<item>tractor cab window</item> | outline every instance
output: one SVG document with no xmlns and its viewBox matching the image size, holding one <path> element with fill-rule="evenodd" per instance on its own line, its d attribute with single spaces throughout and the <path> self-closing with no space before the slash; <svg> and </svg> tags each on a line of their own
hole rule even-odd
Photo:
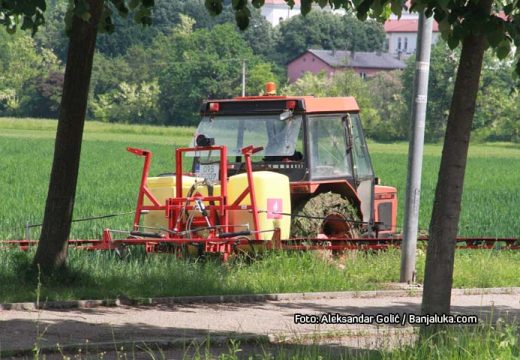
<svg viewBox="0 0 520 360">
<path fill-rule="evenodd" d="M 362 128 L 360 118 L 358 114 L 349 114 L 350 122 L 350 128 L 352 139 L 352 154 L 354 165 L 354 174 L 358 180 L 368 179 L 373 177 L 374 175 L 372 166 Z"/>
<path fill-rule="evenodd" d="M 346 129 L 341 115 L 316 115 L 314 116 L 309 116 L 309 146 L 311 171 L 313 178 L 350 177 L 354 176 L 352 175 L 349 156 L 347 154 L 347 146 Z"/>
<path fill-rule="evenodd" d="M 191 144 L 191 146 L 195 146 L 195 139 L 198 135 L 202 134 L 209 138 L 214 138 L 216 145 L 225 145 L 228 149 L 228 156 L 240 156 L 242 147 L 251 145 L 258 147 L 262 146 L 265 149 L 254 156 L 267 157 L 290 157 L 295 154 L 298 135 L 300 131 L 302 120 L 302 115 L 295 115 L 282 120 L 279 113 L 271 115 L 237 116 L 210 116 L 202 118 Z"/>
</svg>

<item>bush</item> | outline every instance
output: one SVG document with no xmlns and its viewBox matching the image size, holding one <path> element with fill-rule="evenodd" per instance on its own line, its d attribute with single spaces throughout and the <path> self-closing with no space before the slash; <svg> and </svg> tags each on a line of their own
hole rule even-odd
<svg viewBox="0 0 520 360">
<path fill-rule="evenodd" d="M 91 104 L 92 109 L 95 119 L 100 121 L 107 122 L 154 124 L 160 124 L 159 112 L 157 108 L 157 104 L 160 93 L 159 87 L 156 81 L 144 82 L 137 84 L 122 82 L 117 90 L 112 91 L 108 93 L 99 95 Z"/>
</svg>

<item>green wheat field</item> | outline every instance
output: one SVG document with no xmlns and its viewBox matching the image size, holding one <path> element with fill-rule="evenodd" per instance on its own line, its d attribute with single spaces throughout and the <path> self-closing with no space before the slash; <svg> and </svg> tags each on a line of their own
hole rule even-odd
<svg viewBox="0 0 520 360">
<path fill-rule="evenodd" d="M 253 262 L 237 259 L 229 267 L 213 262 L 199 263 L 195 260 L 183 261 L 168 255 L 145 255 L 139 251 L 123 262 L 111 254 L 70 251 L 69 265 L 73 274 L 69 282 L 57 281 L 45 285 L 42 291 L 45 299 L 100 298 L 122 296 L 134 297 L 180 295 L 309 291 L 355 290 L 382 288 L 382 284 L 399 280 L 399 251 L 393 250 L 380 254 L 358 254 L 346 258 L 346 267 L 323 266 L 324 260 L 309 253 L 286 254 L 275 253 Z M 194 128 L 173 128 L 121 125 L 87 122 L 85 130 L 79 179 L 74 215 L 76 219 L 93 216 L 130 212 L 134 209 L 143 160 L 125 151 L 128 145 L 153 151 L 151 175 L 173 171 L 173 149 L 189 144 Z M 42 220 L 53 150 L 56 122 L 51 120 L 19 119 L 0 119 L 0 188 L 2 192 L 0 206 L 0 239 L 20 239 L 24 237 L 24 224 L 37 224 Z M 506 143 L 480 144 L 471 144 L 463 201 L 459 234 L 464 236 L 520 237 L 520 146 Z M 520 286 L 520 251 L 458 251 L 456 260 L 455 287 Z M 396 186 L 400 195 L 398 225 L 402 223 L 408 145 L 404 143 L 382 144 L 368 142 L 373 164 L 382 184 Z M 15 250 L 0 249 L 0 301 L 31 300 L 34 296 L 34 279 L 21 276 L 32 255 Z M 434 144 L 425 147 L 421 202 L 420 229 L 428 229 L 442 145 Z M 132 220 L 132 214 L 112 218 L 73 224 L 71 238 L 100 238 L 103 228 L 129 230 Z M 421 282 L 424 263 L 424 250 L 419 250 L 417 279 Z M 31 230 L 31 239 L 39 238 L 38 227 Z"/>
</svg>

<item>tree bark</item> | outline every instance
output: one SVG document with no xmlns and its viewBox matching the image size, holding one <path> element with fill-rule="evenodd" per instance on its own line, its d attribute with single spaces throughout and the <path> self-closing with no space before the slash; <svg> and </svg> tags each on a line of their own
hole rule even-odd
<svg viewBox="0 0 520 360">
<path fill-rule="evenodd" d="M 446 131 L 430 227 L 430 233 L 427 251 L 422 308 L 422 314 L 448 314 L 450 310 L 456 240 L 460 215 L 465 170 L 471 130 L 479 84 L 481 70 L 486 41 L 484 35 L 479 33 L 474 33 L 463 40 L 462 49 Z M 483 0 L 476 5 L 482 10 L 489 14 L 491 8 L 492 0 Z M 433 330 L 422 327 L 422 333 L 429 332 Z"/>
<path fill-rule="evenodd" d="M 62 97 L 55 143 L 54 156 L 46 205 L 41 235 L 34 261 L 34 265 L 39 265 L 42 272 L 49 273 L 66 265 L 68 241 L 72 218 L 80 160 L 81 147 L 91 73 L 97 33 L 97 27 L 103 6 L 103 0 L 87 0 L 90 16 L 89 20 L 85 21 L 74 15 L 72 23 Z"/>
</svg>

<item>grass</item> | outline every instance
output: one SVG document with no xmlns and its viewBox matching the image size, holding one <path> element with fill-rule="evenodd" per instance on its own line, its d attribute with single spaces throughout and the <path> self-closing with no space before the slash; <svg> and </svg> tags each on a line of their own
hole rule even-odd
<svg viewBox="0 0 520 360">
<path fill-rule="evenodd" d="M 400 252 L 396 249 L 380 253 L 354 253 L 342 261 L 343 267 L 336 266 L 311 252 L 303 253 L 272 252 L 253 261 L 243 258 L 237 258 L 223 266 L 218 261 L 182 260 L 168 254 L 158 254 L 148 255 L 136 248 L 128 258 L 121 260 L 115 254 L 107 252 L 87 252 L 71 249 L 69 253 L 69 268 L 66 273 L 44 281 L 40 289 L 41 301 L 84 299 L 142 298 L 151 297 L 226 294 L 245 294 L 356 290 L 372 290 L 384 288 L 387 283 L 399 281 Z M 456 253 L 454 286 L 462 288 L 520 286 L 520 252 L 510 251 L 473 251 L 467 250 Z M 36 276 L 30 266 L 33 253 L 0 249 L 0 302 L 36 301 Z M 418 258 L 418 282 L 423 281 L 425 253 L 420 251 Z"/>
<path fill-rule="evenodd" d="M 520 182 L 520 171 L 513 170 L 520 160 L 520 145 L 500 143 L 492 144 L 475 144 L 470 145 L 469 157 L 466 171 L 459 232 L 460 236 L 479 236 L 520 237 L 520 223 L 516 220 L 520 215 L 520 194 L 517 187 Z M 397 186 L 399 199 L 398 219 L 402 219 L 404 210 L 404 194 L 406 187 L 407 145 L 403 143 L 395 144 L 383 144 L 371 143 L 369 147 L 376 174 L 381 178 L 384 185 Z M 419 225 L 421 229 L 428 229 L 433 203 L 442 146 L 437 144 L 426 144 L 424 153 L 421 196 L 420 219 Z"/>
<path fill-rule="evenodd" d="M 385 282 L 397 281 L 399 274 L 399 253 L 392 252 L 376 255 L 356 255 L 343 270 L 328 265 L 308 254 L 274 254 L 252 263 L 237 261 L 229 267 L 211 263 L 183 262 L 166 255 L 142 256 L 138 254 L 125 261 L 118 261 L 110 254 L 81 254 L 71 251 L 70 258 L 71 274 L 66 287 L 50 283 L 43 288 L 43 298 L 58 299 L 180 295 L 345 290 L 368 290 L 378 288 Z M 129 212 L 134 210 L 142 160 L 125 151 L 127 146 L 146 148 L 154 152 L 151 175 L 173 171 L 173 149 L 188 144 L 195 129 L 121 125 L 87 122 L 82 150 L 82 156 L 74 215 L 76 219 L 90 216 Z M 50 170 L 56 122 L 52 120 L 14 119 L 0 119 L 0 182 L 4 194 L 0 206 L 0 239 L 19 239 L 24 237 L 24 223 L 41 223 Z M 520 159 L 520 146 L 509 144 L 472 144 L 467 170 L 460 231 L 460 235 L 515 237 L 520 236 L 520 194 L 518 190 L 520 171 L 512 171 Z M 454 286 L 461 287 L 520 286 L 520 256 L 513 252 L 476 251 L 457 253 Z M 399 195 L 399 220 L 402 216 L 406 176 L 407 148 L 406 143 L 390 144 L 369 143 L 369 147 L 376 172 L 386 185 L 396 185 Z M 29 256 L 0 249 L 0 301 L 31 300 L 35 284 L 29 280 L 18 283 L 16 269 L 21 271 Z M 441 145 L 435 144 L 425 146 L 420 227 L 425 230 L 428 226 L 440 158 Z M 133 216 L 129 215 L 89 222 L 73 223 L 71 238 L 99 238 L 104 228 L 128 230 Z M 420 282 L 424 264 L 424 253 L 420 253 L 417 264 Z M 39 236 L 37 227 L 30 232 L 34 240 Z M 200 280 L 206 284 L 206 290 L 199 284 Z"/>
<path fill-rule="evenodd" d="M 219 357 L 211 356 L 210 351 L 200 352 L 186 358 L 201 360 L 206 359 L 252 359 L 305 360 L 324 359 L 385 360 L 413 360 L 417 359 L 442 360 L 471 360 L 475 359 L 484 360 L 501 360 L 518 359 L 520 355 L 520 347 L 518 343 L 518 325 L 499 321 L 496 325 L 484 324 L 473 327 L 452 327 L 432 337 L 417 342 L 412 345 L 398 346 L 388 349 L 367 350 L 350 348 L 339 345 L 321 345 L 317 344 L 301 345 L 281 345 L 277 346 L 261 344 L 257 345 L 256 355 L 247 357 L 241 355 L 241 344 L 232 341 L 227 352 L 222 352 Z M 210 345 L 206 343 L 206 349 L 211 349 Z"/>
<path fill-rule="evenodd" d="M 154 152 L 151 175 L 173 171 L 173 148 L 189 144 L 194 128 L 141 126 L 87 122 L 85 132 L 75 210 L 75 218 L 132 211 L 135 205 L 139 176 L 142 166 L 142 160 L 126 152 L 126 146 L 146 148 Z M 53 152 L 56 121 L 46 120 L 0 118 L 0 148 L 3 154 L 0 160 L 0 182 L 11 196 L 4 196 L 0 209 L 0 238 L 13 239 L 24 237 L 23 226 L 26 222 L 35 223 L 41 222 Z M 468 163 L 459 234 L 465 236 L 487 236 L 518 237 L 520 233 L 520 222 L 516 221 L 520 216 L 520 194 L 516 185 L 520 182 L 520 171 L 512 171 L 512 167 L 520 160 L 520 146 L 511 144 L 500 143 L 496 144 L 472 144 Z M 399 201 L 398 224 L 403 216 L 404 192 L 406 185 L 407 143 L 387 144 L 369 143 L 374 169 L 385 185 L 392 185 L 398 187 Z M 441 146 L 436 144 L 427 144 L 425 149 L 420 216 L 420 229 L 427 229 L 431 213 L 440 158 Z M 72 225 L 72 238 L 97 238 L 104 227 L 127 229 L 132 218 L 130 214 L 126 217 Z M 31 237 L 38 238 L 37 229 Z"/>
<path fill-rule="evenodd" d="M 170 128 L 106 124 L 95 122 L 87 122 L 85 130 L 79 179 L 76 197 L 75 218 L 79 218 L 132 211 L 135 207 L 137 189 L 139 184 L 142 160 L 127 152 L 125 148 L 129 146 L 147 149 L 153 151 L 154 157 L 152 161 L 151 175 L 173 171 L 173 148 L 188 145 L 193 133 L 192 128 Z M 56 122 L 49 120 L 0 119 L 0 148 L 3 153 L 0 163 L 0 183 L 9 196 L 3 196 L 0 206 L 0 239 L 18 239 L 24 236 L 23 227 L 26 222 L 36 224 L 41 223 L 52 159 Z M 73 227 L 71 237 L 76 238 L 99 238 L 103 228 L 110 226 L 115 229 L 127 229 L 132 220 L 131 214 L 125 217 L 91 222 L 76 223 Z M 32 231 L 32 238 L 38 238 L 38 228 Z"/>
<path fill-rule="evenodd" d="M 135 249 L 129 258 L 121 260 L 111 253 L 97 252 L 93 253 L 71 250 L 69 256 L 69 268 L 67 273 L 52 279 L 47 279 L 41 287 L 40 299 L 49 301 L 54 300 L 157 297 L 166 296 L 261 293 L 273 293 L 348 290 L 371 290 L 379 287 L 379 283 L 392 281 L 398 274 L 398 267 L 392 266 L 400 260 L 397 251 L 389 252 L 377 259 L 378 266 L 372 266 L 376 259 L 376 255 L 360 254 L 348 261 L 346 269 L 328 265 L 326 261 L 310 253 L 292 253 L 276 252 L 251 262 L 244 258 L 236 259 L 224 266 L 216 261 L 181 260 L 169 254 L 146 255 Z M 13 250 L 7 251 L 3 250 L 0 259 L 0 302 L 35 301 L 36 278 L 29 265 L 33 254 Z"/>
</svg>

